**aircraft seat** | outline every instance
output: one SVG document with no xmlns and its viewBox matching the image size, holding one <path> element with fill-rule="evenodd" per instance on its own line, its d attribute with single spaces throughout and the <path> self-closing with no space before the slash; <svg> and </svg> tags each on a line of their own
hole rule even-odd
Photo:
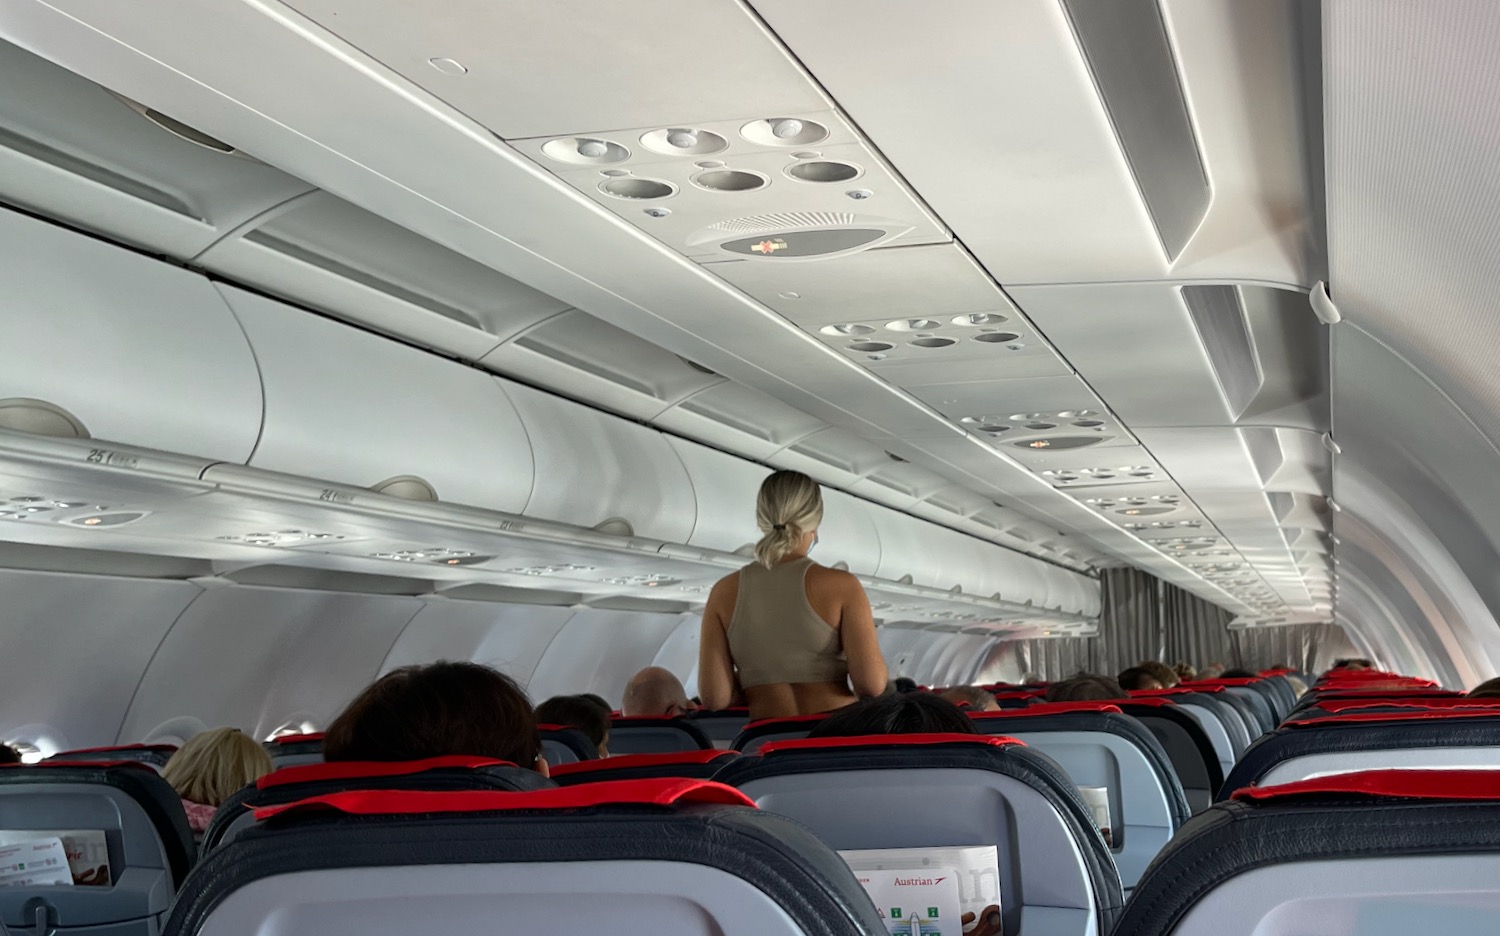
<svg viewBox="0 0 1500 936">
<path fill-rule="evenodd" d="M 317 763 L 284 768 L 260 778 L 255 784 L 241 789 L 220 805 L 203 837 L 200 850 L 205 853 L 234 838 L 255 823 L 252 808 L 283 804 L 314 796 L 359 789 L 440 790 L 494 790 L 521 791 L 549 788 L 555 785 L 536 771 L 495 759 L 465 756 L 447 756 L 414 761 Z"/>
<path fill-rule="evenodd" d="M 338 793 L 256 811 L 261 823 L 207 856 L 186 884 L 164 931 L 172 936 L 250 936 L 274 931 L 281 936 L 352 936 L 373 933 L 579 932 L 630 936 L 738 934 L 781 936 L 886 936 L 884 924 L 848 866 L 805 828 L 785 818 L 762 812 L 733 788 L 695 779 L 608 782 L 524 793 L 372 791 Z"/>
<path fill-rule="evenodd" d="M 131 744 L 125 745 L 97 747 L 60 752 L 45 759 L 46 763 L 81 762 L 135 761 L 149 765 L 159 772 L 178 749 L 176 745 L 168 744 Z"/>
<path fill-rule="evenodd" d="M 708 779 L 728 761 L 739 756 L 737 751 L 717 749 L 615 756 L 560 766 L 551 772 L 552 779 L 560 786 L 565 786 L 610 780 L 654 779 L 665 778 Z"/>
<path fill-rule="evenodd" d="M 1167 698 L 1138 698 L 1116 702 L 1123 713 L 1136 719 L 1154 735 L 1166 753 L 1183 788 L 1191 812 L 1196 813 L 1212 804 L 1225 776 L 1215 747 L 1199 718 L 1184 707 Z"/>
<path fill-rule="evenodd" d="M 625 755 L 655 753 L 668 753 L 711 749 L 715 746 L 702 729 L 686 716 L 612 716 L 608 748 L 611 754 Z"/>
<path fill-rule="evenodd" d="M 1228 777 L 1219 798 L 1252 784 L 1276 785 L 1330 775 L 1389 768 L 1450 769 L 1500 767 L 1500 712 L 1494 709 L 1418 710 L 1395 712 L 1355 710 L 1322 718 L 1294 719 L 1253 745 Z"/>
<path fill-rule="evenodd" d="M 1261 677 L 1251 678 L 1231 678 L 1190 682 L 1183 685 L 1189 688 L 1218 686 L 1225 690 L 1226 700 L 1234 704 L 1238 700 L 1243 701 L 1242 714 L 1246 714 L 1251 740 L 1275 729 L 1281 720 L 1277 706 L 1272 704 L 1272 690 Z"/>
<path fill-rule="evenodd" d="M 1121 936 L 1289 936 L 1315 932 L 1327 936 L 1407 936 L 1414 933 L 1472 936 L 1494 933 L 1500 899 L 1500 771 L 1381 770 L 1241 790 L 1191 821 L 1153 864 L 1136 889 L 1115 933 Z"/>
<path fill-rule="evenodd" d="M 1124 902 L 1119 876 L 1107 847 L 1073 782 L 1050 760 L 1011 738 L 963 734 L 932 734 L 801 739 L 767 743 L 757 755 L 737 758 L 721 769 L 714 779 L 737 787 L 764 809 L 799 820 L 835 849 L 928 848 L 997 845 L 1004 936 L 1105 936 Z"/>
<path fill-rule="evenodd" d="M 689 717 L 692 723 L 706 735 L 716 748 L 725 749 L 729 748 L 733 741 L 749 722 L 748 708 L 737 707 L 717 711 L 701 710 L 692 713 Z"/>
<path fill-rule="evenodd" d="M 194 860 L 193 837 L 177 793 L 150 765 L 136 761 L 90 762 L 60 762 L 0 767 L 0 830 L 102 830 L 108 850 L 110 886 L 65 885 L 0 887 L 0 930 L 14 933 L 103 936 L 156 936 L 178 888 L 185 879 Z"/>
<path fill-rule="evenodd" d="M 598 748 L 582 730 L 568 726 L 543 724 L 538 726 L 541 739 L 541 753 L 550 766 L 565 765 L 598 758 Z"/>
<path fill-rule="evenodd" d="M 1127 893 L 1152 859 L 1191 815 L 1184 791 L 1169 758 L 1151 731 L 1112 702 L 1043 703 L 1023 710 L 977 713 L 971 716 L 982 733 L 1015 738 L 1055 761 L 1078 787 L 1104 788 L 1108 797 L 1113 855 Z"/>
<path fill-rule="evenodd" d="M 323 759 L 323 733 L 307 733 L 284 735 L 273 739 L 264 745 L 271 757 L 274 769 L 320 763 Z"/>
<path fill-rule="evenodd" d="M 732 748 L 746 754 L 756 753 L 764 744 L 778 741 L 805 738 L 814 727 L 827 717 L 825 713 L 809 715 L 757 720 L 747 724 L 732 744 Z"/>
<path fill-rule="evenodd" d="M 1138 690 L 1129 692 L 1131 700 L 1156 698 L 1167 698 L 1197 720 L 1212 744 L 1223 775 L 1227 776 L 1237 758 L 1249 746 L 1249 739 L 1245 734 L 1242 721 L 1233 711 L 1232 707 L 1217 696 L 1223 693 L 1222 689 L 1204 692 L 1180 688 L 1165 690 Z"/>
</svg>

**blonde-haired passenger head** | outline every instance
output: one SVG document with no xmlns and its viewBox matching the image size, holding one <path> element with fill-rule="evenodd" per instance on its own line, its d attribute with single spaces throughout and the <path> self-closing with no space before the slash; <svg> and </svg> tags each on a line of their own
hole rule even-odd
<svg viewBox="0 0 1500 936">
<path fill-rule="evenodd" d="M 757 500 L 756 516 L 757 526 L 763 535 L 755 547 L 755 558 L 763 566 L 771 568 L 788 555 L 797 551 L 807 535 L 816 531 L 823 519 L 823 503 L 819 486 L 813 479 L 801 472 L 782 470 L 769 475 L 761 485 Z"/>
<path fill-rule="evenodd" d="M 254 782 L 272 770 L 271 758 L 260 744 L 234 728 L 225 727 L 199 733 L 187 741 L 171 758 L 161 773 L 183 800 L 205 806 L 216 807 L 238 790 Z"/>
</svg>

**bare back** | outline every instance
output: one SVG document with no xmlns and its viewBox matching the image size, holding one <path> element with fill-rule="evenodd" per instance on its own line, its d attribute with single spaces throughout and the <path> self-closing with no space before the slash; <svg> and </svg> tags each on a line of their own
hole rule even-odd
<svg viewBox="0 0 1500 936">
<path fill-rule="evenodd" d="M 775 670 L 760 659 L 746 669 L 749 685 L 744 685 L 730 644 L 746 645 L 755 635 L 735 630 L 755 626 L 754 614 L 763 614 L 764 603 L 746 602 L 747 590 L 765 588 L 760 567 L 749 567 L 718 582 L 705 608 L 700 664 L 700 692 L 709 684 L 729 682 L 728 696 L 742 693 L 753 719 L 828 712 L 857 701 L 843 667 L 826 668 L 826 677 L 807 681 L 767 678 Z M 857 580 L 849 573 L 820 566 L 800 556 L 791 556 L 769 572 L 784 577 L 801 575 L 801 593 L 793 596 L 784 591 L 780 599 L 788 614 L 817 619 L 794 625 L 806 629 L 795 636 L 818 642 L 817 626 L 829 628 L 828 637 L 822 639 L 848 663 L 848 674 L 864 694 L 876 694 L 884 687 L 885 669 L 879 654 L 868 603 Z M 808 672 L 808 663 L 793 658 L 785 665 L 788 672 Z M 728 701 L 705 693 L 705 703 Z M 752 608 L 752 616 L 744 615 L 747 605 Z M 854 635 L 852 655 L 848 637 Z M 825 669 L 814 663 L 810 670 Z"/>
</svg>

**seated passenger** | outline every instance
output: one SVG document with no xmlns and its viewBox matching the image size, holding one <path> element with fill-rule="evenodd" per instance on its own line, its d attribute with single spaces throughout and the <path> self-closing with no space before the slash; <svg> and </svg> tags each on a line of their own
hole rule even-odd
<svg viewBox="0 0 1500 936">
<path fill-rule="evenodd" d="M 558 696 L 549 699 L 536 707 L 536 718 L 539 724 L 568 726 L 582 731 L 596 747 L 600 758 L 609 757 L 608 748 L 610 717 L 609 711 L 582 695 Z"/>
<path fill-rule="evenodd" d="M 699 689 L 706 709 L 725 709 L 743 692 L 753 719 L 802 715 L 831 711 L 886 690 L 887 669 L 877 640 L 870 602 L 857 578 L 847 571 L 821 566 L 809 559 L 824 513 L 818 483 L 797 471 L 777 471 L 766 478 L 758 493 L 755 522 L 763 535 L 754 548 L 756 561 L 716 583 L 704 609 L 700 646 Z"/>
<path fill-rule="evenodd" d="M 698 707 L 688 699 L 683 683 L 672 673 L 661 667 L 651 666 L 640 670 L 629 682 L 625 690 L 622 705 L 622 714 L 627 717 L 660 716 L 674 717 L 684 715 Z"/>
<path fill-rule="evenodd" d="M 1232 668 L 1226 670 L 1222 673 L 1220 678 L 1231 679 L 1256 678 L 1259 674 L 1244 668 Z"/>
<path fill-rule="evenodd" d="M 916 693 L 920 687 L 916 681 L 909 677 L 902 676 L 897 678 L 892 682 L 891 686 L 894 692 L 902 694 Z"/>
<path fill-rule="evenodd" d="M 931 692 L 888 695 L 861 700 L 828 716 L 809 733 L 808 737 L 815 738 L 891 734 L 959 733 L 966 734 L 980 734 L 979 730 L 965 712 L 953 703 Z"/>
<path fill-rule="evenodd" d="M 1219 678 L 1223 673 L 1226 668 L 1225 664 L 1218 662 L 1212 662 L 1197 673 L 1197 680 L 1209 680 Z"/>
<path fill-rule="evenodd" d="M 1467 698 L 1482 699 L 1495 699 L 1500 700 L 1500 676 L 1483 682 L 1467 693 Z"/>
<path fill-rule="evenodd" d="M 17 764 L 22 763 L 22 758 L 20 753 L 13 747 L 7 744 L 0 744 L 0 765 L 9 764 Z"/>
<path fill-rule="evenodd" d="M 354 699 L 326 730 L 323 744 L 325 761 L 403 761 L 453 755 L 493 758 L 548 774 L 548 766 L 542 755 L 533 709 L 524 691 L 508 676 L 474 662 L 442 662 L 404 667 L 381 676 Z"/>
<path fill-rule="evenodd" d="M 1190 664 L 1186 662 L 1179 662 L 1172 667 L 1181 682 L 1187 682 L 1196 679 L 1198 675 L 1197 670 Z"/>
<path fill-rule="evenodd" d="M 593 703 L 603 710 L 607 716 L 613 713 L 613 708 L 603 697 L 593 693 L 581 693 L 577 696 Z"/>
<path fill-rule="evenodd" d="M 1332 668 L 1335 671 L 1342 670 L 1359 671 L 1373 669 L 1373 662 L 1364 658 L 1344 658 L 1336 660 Z"/>
<path fill-rule="evenodd" d="M 1137 663 L 1136 667 L 1144 670 L 1160 683 L 1160 689 L 1170 689 L 1178 686 L 1181 681 L 1174 669 L 1159 661 L 1150 660 Z"/>
<path fill-rule="evenodd" d="M 970 711 L 979 712 L 998 711 L 1000 706 L 994 695 L 986 690 L 975 686 L 960 686 L 947 689 L 939 693 L 940 697 L 960 706 L 967 705 Z"/>
<path fill-rule="evenodd" d="M 1081 674 L 1070 679 L 1052 684 L 1048 689 L 1044 698 L 1045 702 L 1103 701 L 1129 699 L 1128 694 L 1117 680 L 1110 677 L 1094 674 Z"/>
<path fill-rule="evenodd" d="M 1026 672 L 1021 677 L 1020 684 L 1023 686 L 1038 686 L 1046 683 L 1046 680 L 1041 674 L 1033 672 Z"/>
<path fill-rule="evenodd" d="M 1122 688 L 1128 691 L 1147 690 L 1158 690 L 1166 688 L 1151 672 L 1140 666 L 1128 668 L 1120 673 L 1117 679 Z"/>
<path fill-rule="evenodd" d="M 181 799 L 192 831 L 199 836 L 206 830 L 218 807 L 233 794 L 273 770 L 270 756 L 261 745 L 235 728 L 223 727 L 196 734 L 172 755 L 162 770 L 162 777 L 168 781 Z"/>
</svg>

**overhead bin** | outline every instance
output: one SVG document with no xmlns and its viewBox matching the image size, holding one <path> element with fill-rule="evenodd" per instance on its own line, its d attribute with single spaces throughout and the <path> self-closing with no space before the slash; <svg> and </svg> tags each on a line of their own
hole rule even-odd
<svg viewBox="0 0 1500 936">
<path fill-rule="evenodd" d="M 522 330 L 567 308 L 566 304 L 329 193 L 316 190 L 267 215 L 252 228 L 215 244 L 196 261 L 206 268 L 376 330 L 475 361 Z"/>
<path fill-rule="evenodd" d="M 686 440 L 668 436 L 666 440 L 681 461 L 688 474 L 696 503 L 696 521 L 686 544 L 728 552 L 733 552 L 756 541 L 760 535 L 755 522 L 756 500 L 760 485 L 770 471 L 763 466 Z"/>
<path fill-rule="evenodd" d="M 228 307 L 206 278 L 16 212 L 0 210 L 0 343 L 11 352 L 0 372 L 0 400 L 35 400 L 63 410 L 73 418 L 73 434 L 143 447 L 243 463 L 251 453 L 261 421 L 261 392 L 252 352 Z"/>
<path fill-rule="evenodd" d="M 412 479 L 408 492 L 424 481 L 440 500 L 519 514 L 526 505 L 533 483 L 531 444 L 516 410 L 489 376 L 481 372 L 242 290 L 222 285 L 221 291 L 243 326 L 261 369 L 267 418 L 249 466 L 370 488 L 395 479 Z"/>
<path fill-rule="evenodd" d="M 523 424 L 534 455 L 535 484 L 522 512 L 527 516 L 624 533 L 627 528 L 635 536 L 675 543 L 686 543 L 694 528 L 696 507 L 689 474 L 665 437 L 657 431 L 514 382 L 496 378 Z"/>
<path fill-rule="evenodd" d="M 637 419 L 649 420 L 679 401 L 703 389 L 724 383 L 726 379 L 636 335 L 579 310 L 570 310 L 541 322 L 485 356 L 481 363 L 496 372 L 542 386 Z"/>
<path fill-rule="evenodd" d="M 0 44 L 0 172 L 0 198 L 71 223 L 182 259 L 192 258 L 213 242 L 269 208 L 314 187 L 252 158 L 148 108 L 135 107 L 99 86 L 12 44 Z"/>
<path fill-rule="evenodd" d="M 974 538 L 890 510 L 876 507 L 872 513 L 881 543 L 885 545 L 876 576 L 896 581 L 908 580 L 914 584 L 946 590 L 959 586 L 967 591 L 982 577 L 981 564 L 976 554 L 983 544 Z"/>
</svg>

